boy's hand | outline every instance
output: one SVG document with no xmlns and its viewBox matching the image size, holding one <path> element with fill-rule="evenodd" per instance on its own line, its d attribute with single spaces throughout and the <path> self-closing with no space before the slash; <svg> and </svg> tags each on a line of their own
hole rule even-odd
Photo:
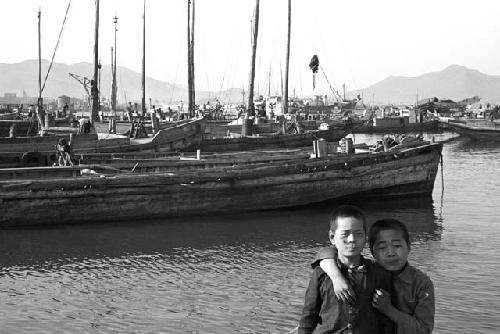
<svg viewBox="0 0 500 334">
<path fill-rule="evenodd" d="M 376 289 L 376 290 L 373 295 L 372 300 L 372 306 L 379 311 L 385 314 L 386 314 L 390 311 L 393 306 L 391 302 L 391 297 L 390 293 L 382 289 Z"/>
<path fill-rule="evenodd" d="M 334 293 L 337 298 L 338 299 L 351 304 L 356 302 L 356 298 L 355 294 L 353 290 L 346 279 L 341 275 L 339 275 L 331 277 L 333 284 L 334 289 Z"/>
</svg>

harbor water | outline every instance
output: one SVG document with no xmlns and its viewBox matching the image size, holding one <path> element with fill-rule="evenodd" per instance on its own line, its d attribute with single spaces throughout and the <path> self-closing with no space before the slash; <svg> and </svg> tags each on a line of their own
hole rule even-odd
<svg viewBox="0 0 500 334">
<path fill-rule="evenodd" d="M 0 333 L 288 333 L 298 325 L 305 291 L 311 272 L 309 263 L 318 248 L 327 244 L 328 214 L 340 201 L 289 209 L 216 217 L 196 217 L 176 219 L 0 230 Z M 476 143 L 460 138 L 445 144 L 443 151 L 443 170 L 438 173 L 433 194 L 429 197 L 348 201 L 359 206 L 366 212 L 369 222 L 386 217 L 398 218 L 408 224 L 413 242 L 410 257 L 411 263 L 429 274 L 434 282 L 436 291 L 436 319 L 434 333 L 500 333 L 500 221 L 498 217 L 500 200 L 500 143 Z M 375 136 L 357 136 L 355 140 L 376 140 Z"/>
</svg>

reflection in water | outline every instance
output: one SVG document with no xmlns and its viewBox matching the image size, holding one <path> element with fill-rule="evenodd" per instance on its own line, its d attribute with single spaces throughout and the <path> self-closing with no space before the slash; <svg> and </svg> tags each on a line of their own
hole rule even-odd
<svg viewBox="0 0 500 334">
<path fill-rule="evenodd" d="M 240 246 L 248 243 L 271 250 L 277 245 L 292 242 L 314 246 L 319 243 L 327 242 L 328 216 L 332 208 L 343 203 L 337 202 L 328 202 L 306 207 L 243 214 L 236 216 L 201 217 L 155 221 L 111 223 L 107 224 L 85 224 L 74 226 L 43 227 L 28 229 L 0 231 L 0 252 L 3 256 L 2 261 L 3 266 L 42 265 L 52 262 L 71 261 L 94 258 L 110 258 L 136 254 L 169 254 L 183 248 L 204 249 L 213 247 Z M 413 238 L 418 240 L 439 239 L 441 229 L 435 222 L 433 203 L 430 197 L 420 197 L 405 199 L 390 199 L 383 201 L 348 202 L 362 207 L 369 223 L 381 218 L 392 217 L 401 220 L 407 224 Z"/>
<path fill-rule="evenodd" d="M 328 214 L 340 202 L 330 202 L 300 208 L 225 216 L 52 227 L 0 231 L 0 301 L 1 331 L 8 333 L 98 332 L 239 333 L 285 333 L 296 326 L 300 313 L 307 283 L 311 272 L 309 261 L 320 246 L 327 245 Z M 498 209 L 500 157 L 500 145 L 496 143 L 481 144 L 459 138 L 444 145 L 444 185 L 438 175 L 432 197 L 352 202 L 365 210 L 369 223 L 388 216 L 400 219 L 408 225 L 413 241 L 409 261 L 432 276 L 436 290 L 436 333 L 500 333 L 500 282 L 497 278 L 500 267 Z M 447 134 L 436 135 L 436 140 L 446 140 Z M 356 134 L 357 142 L 364 140 Z"/>
<path fill-rule="evenodd" d="M 480 152 L 487 153 L 494 156 L 500 154 L 500 140 L 482 141 L 475 140 L 464 137 L 456 141 L 458 142 L 457 149 L 463 152 Z"/>
</svg>

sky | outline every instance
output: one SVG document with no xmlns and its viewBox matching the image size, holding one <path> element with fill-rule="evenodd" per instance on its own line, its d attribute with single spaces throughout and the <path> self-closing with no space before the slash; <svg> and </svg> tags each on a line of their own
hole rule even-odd
<svg viewBox="0 0 500 334">
<path fill-rule="evenodd" d="M 330 86 L 339 91 L 344 83 L 347 90 L 363 89 L 390 76 L 418 76 L 429 72 L 440 71 L 452 64 L 462 65 L 492 75 L 500 75 L 500 1 L 492 0 L 459 1 L 439 0 L 292 0 L 290 72 L 289 94 L 306 95 L 330 90 Z M 215 91 L 231 88 L 248 88 L 251 48 L 251 29 L 255 0 L 196 0 L 195 25 L 195 73 L 196 89 Z M 69 0 L 2 0 L 0 4 L 0 11 L 3 15 L 0 21 L 1 41 L 0 63 L 15 63 L 38 58 L 37 25 L 37 11 L 42 10 L 42 58 L 51 59 Z M 187 0 L 146 0 L 146 76 L 187 87 Z M 279 94 L 285 66 L 288 0 L 261 0 L 257 52 L 255 88 L 259 94 Z M 142 64 L 142 18 L 143 0 L 100 0 L 99 46 L 101 62 L 105 65 L 111 64 L 110 48 L 113 44 L 114 31 L 113 16 L 118 16 L 117 49 L 117 64 L 139 72 Z M 70 64 L 81 62 L 93 62 L 95 0 L 72 0 L 65 28 L 55 58 L 56 62 Z M 316 77 L 316 90 L 312 85 L 312 74 L 308 66 L 312 55 L 318 55 L 321 67 Z"/>
</svg>

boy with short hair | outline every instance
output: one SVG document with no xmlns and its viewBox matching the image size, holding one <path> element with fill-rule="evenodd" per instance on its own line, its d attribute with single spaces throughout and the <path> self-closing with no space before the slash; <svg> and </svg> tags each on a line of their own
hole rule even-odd
<svg viewBox="0 0 500 334">
<path fill-rule="evenodd" d="M 433 283 L 428 276 L 408 263 L 407 258 L 411 248 L 408 230 L 404 223 L 394 219 L 383 219 L 375 222 L 369 230 L 369 241 L 370 249 L 375 259 L 376 263 L 391 273 L 395 295 L 391 300 L 391 294 L 386 291 L 380 290 L 373 296 L 372 305 L 396 323 L 398 334 L 428 334 L 432 332 L 434 326 L 435 304 Z M 342 276 L 334 261 L 336 251 L 331 247 L 320 250 L 315 263 L 320 262 L 320 266 L 332 280 L 337 289 L 335 293 L 340 299 L 348 299 L 353 293 L 348 291 L 348 284 Z"/>
<path fill-rule="evenodd" d="M 338 264 L 341 273 L 347 277 L 358 297 L 356 302 L 350 303 L 337 299 L 334 294 L 332 281 L 320 267 L 316 267 L 313 273 L 306 292 L 303 310 L 298 332 L 299 334 L 312 333 L 316 328 L 316 333 L 357 333 L 361 334 L 394 333 L 394 324 L 371 305 L 372 296 L 376 289 L 392 290 L 390 275 L 386 272 L 361 256 L 366 240 L 366 224 L 364 215 L 357 207 L 345 205 L 338 208 L 331 213 L 329 236 L 331 242 L 338 250 Z"/>
</svg>

